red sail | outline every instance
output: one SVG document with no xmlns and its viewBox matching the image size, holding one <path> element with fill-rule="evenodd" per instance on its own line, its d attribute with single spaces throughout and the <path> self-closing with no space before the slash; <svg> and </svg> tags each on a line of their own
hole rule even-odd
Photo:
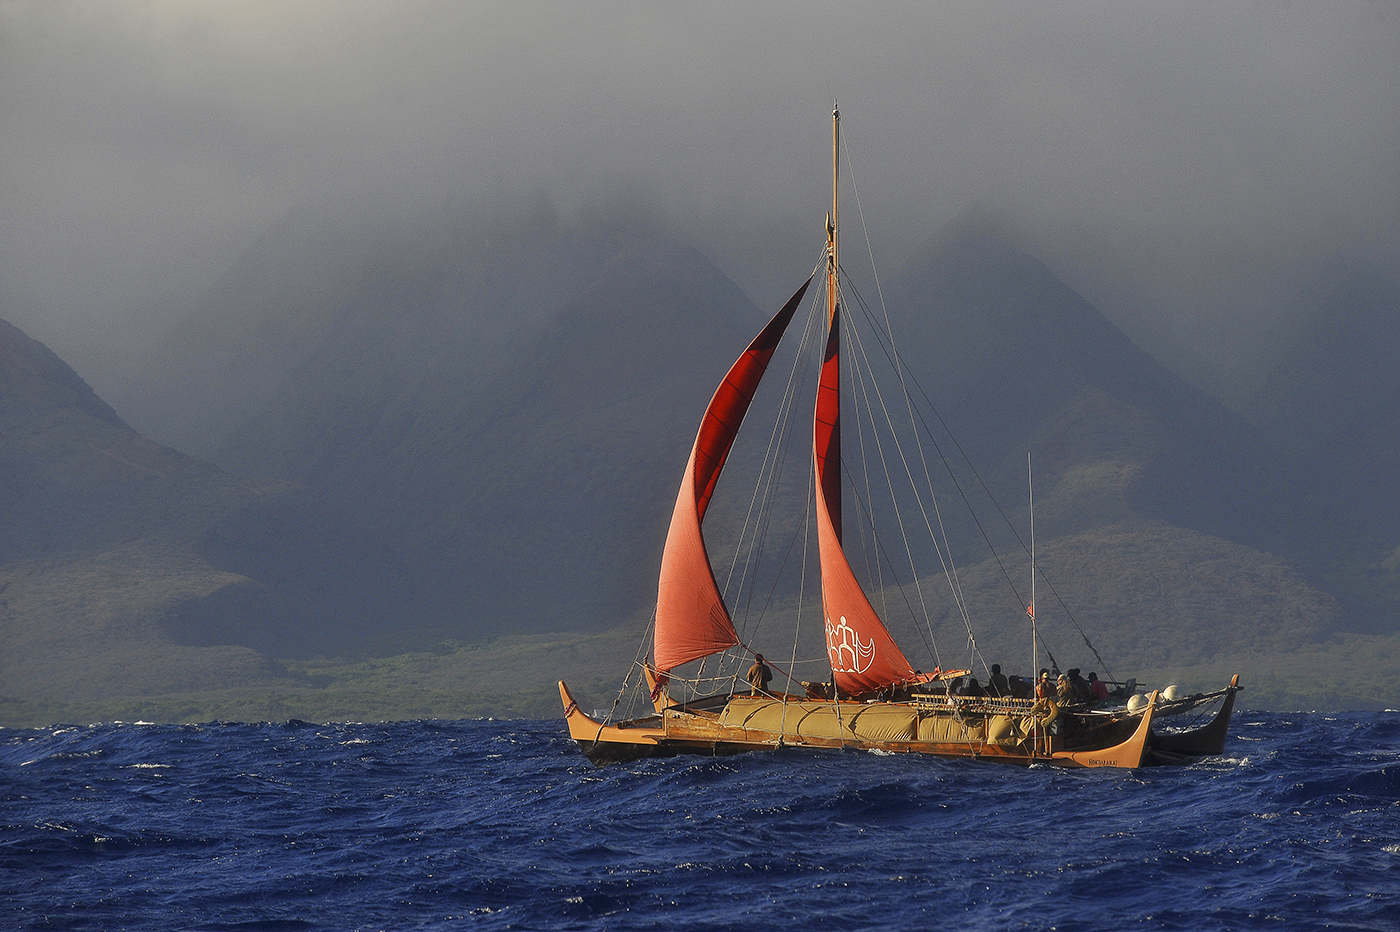
<svg viewBox="0 0 1400 932">
<path fill-rule="evenodd" d="M 654 646 L 656 668 L 663 672 L 740 643 L 717 586 L 701 532 L 701 523 L 728 454 L 767 365 L 810 282 L 804 283 L 739 357 L 715 393 L 705 413 L 681 485 L 664 550 L 659 581 Z"/>
<path fill-rule="evenodd" d="M 814 447 L 818 536 L 827 647 L 835 682 L 841 694 L 852 695 L 915 679 L 914 670 L 884 626 L 855 577 L 842 548 L 840 529 L 839 370 L 839 311 L 833 317 L 819 381 L 814 428 Z"/>
</svg>

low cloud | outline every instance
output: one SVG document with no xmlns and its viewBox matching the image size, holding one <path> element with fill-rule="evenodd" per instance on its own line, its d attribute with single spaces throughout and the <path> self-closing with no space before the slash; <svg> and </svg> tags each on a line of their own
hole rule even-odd
<svg viewBox="0 0 1400 932">
<path fill-rule="evenodd" d="M 862 211 L 878 261 L 888 267 L 969 204 L 984 203 L 1011 220 L 1051 266 L 1144 338 L 1197 351 L 1215 368 L 1249 370 L 1293 307 L 1289 297 L 1311 268 L 1340 254 L 1394 258 L 1400 224 L 1400 17 L 1389 4 L 946 4 L 382 3 L 104 4 L 25 2 L 0 5 L 0 210 L 0 309 L 73 362 L 99 386 L 118 375 L 113 356 L 140 354 L 258 231 L 294 204 L 332 205 L 371 189 L 402 205 L 522 197 L 550 199 L 565 217 L 586 220 L 593 205 L 619 202 L 696 240 L 763 306 L 781 300 L 817 257 L 828 193 L 829 103 L 840 99 L 857 188 L 843 200 L 848 260 L 863 250 Z"/>
</svg>

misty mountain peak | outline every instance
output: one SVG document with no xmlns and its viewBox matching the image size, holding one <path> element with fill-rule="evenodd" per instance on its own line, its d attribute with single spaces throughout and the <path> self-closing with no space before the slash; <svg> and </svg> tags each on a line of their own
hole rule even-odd
<svg viewBox="0 0 1400 932">
<path fill-rule="evenodd" d="M 1356 443 L 1359 435 L 1395 429 L 1400 392 L 1400 271 L 1362 260 L 1340 261 L 1313 285 L 1309 298 L 1314 310 L 1286 357 L 1271 372 L 1257 400 L 1261 422 L 1283 446 L 1296 450 Z"/>
<path fill-rule="evenodd" d="M 46 346 L 6 321 L 0 319 L 0 404 L 10 407 L 22 403 L 34 408 L 70 409 L 118 427 L 126 426 L 113 408 L 97 396 L 90 386 Z"/>
</svg>

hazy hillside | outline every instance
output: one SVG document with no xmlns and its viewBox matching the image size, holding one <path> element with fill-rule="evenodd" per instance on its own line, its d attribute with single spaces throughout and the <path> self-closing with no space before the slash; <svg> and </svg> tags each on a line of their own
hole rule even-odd
<svg viewBox="0 0 1400 932">
<path fill-rule="evenodd" d="M 321 283 L 318 303 L 299 309 L 295 292 L 231 292 L 195 311 L 185 329 L 232 328 L 231 336 L 211 348 L 220 371 L 267 365 L 252 334 L 269 332 L 268 315 L 291 314 L 297 350 L 274 352 L 260 401 L 214 445 L 218 462 L 241 473 L 296 479 L 371 529 L 413 577 L 413 600 L 386 615 L 395 631 L 416 623 L 421 642 L 519 632 L 598 631 L 647 612 L 673 487 L 698 412 L 715 379 L 763 316 L 702 255 L 651 233 L 619 226 L 584 232 L 563 226 L 546 212 L 508 222 L 481 210 L 447 209 L 415 226 L 386 231 L 343 255 L 341 277 Z M 1105 572 L 1171 576 L 1178 622 L 1197 656 L 1227 647 L 1261 616 L 1298 618 L 1298 604 L 1312 607 L 1288 632 L 1316 635 L 1338 622 L 1337 605 L 1272 551 L 1279 528 L 1269 516 L 1276 479 L 1266 470 L 1256 429 L 1155 362 L 1043 266 L 972 217 L 927 240 L 886 288 L 904 353 L 1005 507 L 1024 514 L 1025 453 L 1034 451 L 1042 541 L 1061 536 L 1098 555 Z M 1208 594 L 1222 546 L 1242 575 L 1286 575 L 1290 585 L 1258 593 L 1252 610 Z M 268 284 L 287 251 L 313 239 L 319 217 L 283 222 L 277 249 L 260 247 L 246 258 L 238 275 Z M 1094 625 L 1162 609 L 1095 591 L 1093 603 L 1117 606 L 1103 614 L 1081 605 Z M 1182 540 L 1197 540 L 1202 574 L 1193 578 Z M 221 392 L 205 389 L 201 404 L 214 413 L 226 404 Z M 970 546 L 964 556 L 976 563 L 987 556 Z M 281 652 L 306 653 L 301 640 Z M 998 547 L 1016 546 L 1003 532 Z"/>
<path fill-rule="evenodd" d="M 1137 473 L 1124 490 L 1128 505 L 1140 515 L 1230 536 L 1247 532 L 1254 500 L 1241 493 L 1256 445 L 1253 427 L 1167 370 L 1131 342 L 1095 308 L 1053 276 L 1040 261 L 1014 248 L 994 230 L 973 219 L 965 219 L 930 239 L 908 261 L 886 291 L 892 308 L 906 316 L 914 350 L 905 349 L 942 411 L 983 469 L 995 473 L 1000 489 L 1023 490 L 1026 451 L 1035 451 L 1035 472 L 1051 484 L 1084 464 L 1111 460 L 1131 465 Z M 1096 512 L 1086 501 L 1064 519 L 1082 526 L 1096 526 L 1119 516 Z"/>
<path fill-rule="evenodd" d="M 765 318 L 710 261 L 686 245 L 626 224 L 572 230 L 544 211 L 513 216 L 447 207 L 418 225 L 354 230 L 352 219 L 290 218 L 262 239 L 158 352 L 124 396 L 133 421 L 215 458 L 222 470 L 142 438 L 50 352 L 11 328 L 1 333 L 0 564 L 0 696 L 46 701 L 225 690 L 294 689 L 317 709 L 316 658 L 404 655 L 402 675 L 433 668 L 434 689 L 452 691 L 446 670 L 482 677 L 481 642 L 501 635 L 548 634 L 535 652 L 511 653 L 491 683 L 512 682 L 539 709 L 555 671 L 534 664 L 595 633 L 640 628 L 652 601 L 665 521 L 698 415 L 719 376 Z M 1356 605 L 1332 591 L 1297 502 L 1306 489 L 1338 514 L 1364 515 L 1345 483 L 1361 482 L 1363 461 L 1394 462 L 1394 408 L 1378 403 L 1346 425 L 1308 407 L 1339 354 L 1388 346 L 1386 291 L 1373 287 L 1374 321 L 1333 351 L 1327 322 L 1272 385 L 1272 431 L 1292 417 L 1317 428 L 1280 452 L 1248 424 L 1158 365 L 1042 265 L 976 222 L 963 222 L 930 239 L 885 289 L 903 354 L 1005 508 L 1025 514 L 1025 452 L 1034 453 L 1040 561 L 1062 599 L 1041 596 L 1045 636 L 1062 664 L 1192 680 L 1248 663 L 1271 670 L 1276 695 L 1317 695 L 1297 670 L 1331 671 Z M 983 650 L 1016 658 L 1023 606 L 977 539 L 958 544 Z M 1367 591 L 1383 596 L 1400 560 L 1384 514 L 1370 517 L 1371 537 L 1348 538 L 1341 518 L 1326 533 L 1372 560 Z M 623 673 L 629 658 L 594 645 L 572 675 Z M 1394 617 L 1379 596 L 1372 654 L 1394 658 Z M 957 646 L 966 636 L 946 606 L 933 610 L 940 639 Z M 491 701 L 466 682 L 457 698 L 430 708 L 487 709 Z M 1357 456 L 1338 464 L 1322 453 L 1340 443 L 1330 426 L 1352 439 Z M 1358 390 L 1385 398 L 1390 376 L 1361 373 Z M 1024 561 L 1005 528 L 994 533 L 1002 556 Z M 706 533 L 723 539 L 728 506 L 718 504 Z M 347 709 L 375 702 L 342 682 Z M 1325 491 L 1307 475 L 1329 468 Z"/>
<path fill-rule="evenodd" d="M 249 649 L 223 646 L 205 651 L 179 646 L 168 637 L 167 621 L 184 606 L 249 581 L 211 565 L 198 555 L 200 536 L 219 521 L 258 501 L 284 493 L 279 486 L 242 481 L 145 439 L 129 428 L 53 353 L 6 322 L 0 321 L 0 696 L 29 698 L 96 698 L 118 692 L 159 692 L 196 686 L 271 684 L 286 680 L 286 674 Z"/>
<path fill-rule="evenodd" d="M 1316 309 L 1290 352 L 1271 374 L 1257 402 L 1261 431 L 1271 447 L 1281 476 L 1278 493 L 1282 548 L 1337 592 L 1349 608 L 1347 623 L 1357 631 L 1392 632 L 1400 628 L 1400 486 L 1395 477 L 1400 474 L 1400 269 L 1371 261 L 1340 262 L 1316 283 L 1312 297 Z"/>
<path fill-rule="evenodd" d="M 199 688 L 266 687 L 295 682 L 266 655 L 289 656 L 303 650 L 343 655 L 405 648 L 422 640 L 412 617 L 393 627 L 383 619 L 412 601 L 412 579 L 365 530 L 287 481 L 241 479 L 148 440 L 131 429 L 46 347 L 0 321 L 0 697 L 79 699 Z"/>
<path fill-rule="evenodd" d="M 304 483 L 319 503 L 368 528 L 387 549 L 382 559 L 411 575 L 412 597 L 385 609 L 385 637 L 411 630 L 416 645 L 529 631 L 602 630 L 647 609 L 670 497 L 699 413 L 716 379 L 764 315 L 695 250 L 616 220 L 585 230 L 565 228 L 546 212 L 521 216 L 449 207 L 411 224 L 351 237 L 343 225 L 371 221 L 359 214 L 322 227 L 323 217 L 292 216 L 263 238 L 153 358 L 129 399 L 141 422 L 242 475 L 279 477 Z M 302 656 L 320 648 L 289 631 L 277 648 Z M 254 546 L 234 542 L 238 567 L 269 560 Z M 307 280 L 299 280 L 288 266 L 299 249 L 311 255 Z M 301 524 L 302 555 L 313 554 L 318 528 Z"/>
<path fill-rule="evenodd" d="M 341 398 L 345 382 L 356 383 L 358 407 L 342 413 L 346 418 L 448 372 L 485 382 L 501 368 L 504 354 L 524 346 L 578 289 L 578 281 L 603 259 L 605 244 L 583 240 L 560 229 L 548 207 L 521 205 L 414 211 L 368 198 L 353 208 L 322 213 L 290 212 L 263 233 L 151 354 L 114 401 L 143 433 L 197 456 L 211 460 L 237 430 L 300 380 L 296 408 L 314 409 L 329 392 Z M 259 465 L 287 475 L 307 471 L 307 462 L 283 463 L 266 457 Z M 329 386 L 312 388 L 304 371 L 334 378 Z M 288 437 L 303 453 L 308 440 Z"/>
</svg>

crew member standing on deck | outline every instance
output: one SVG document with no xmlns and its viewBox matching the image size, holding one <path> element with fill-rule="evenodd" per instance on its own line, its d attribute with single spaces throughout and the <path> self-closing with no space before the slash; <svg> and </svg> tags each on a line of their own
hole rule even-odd
<svg viewBox="0 0 1400 932">
<path fill-rule="evenodd" d="M 751 695 L 768 694 L 768 685 L 772 677 L 771 671 L 764 661 L 763 654 L 756 654 L 756 661 L 750 668 L 747 674 L 747 679 L 751 686 Z"/>
</svg>

